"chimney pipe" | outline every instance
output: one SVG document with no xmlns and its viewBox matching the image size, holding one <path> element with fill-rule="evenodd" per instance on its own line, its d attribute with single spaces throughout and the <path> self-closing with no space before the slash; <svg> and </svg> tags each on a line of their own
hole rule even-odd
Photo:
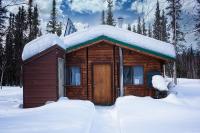
<svg viewBox="0 0 200 133">
<path fill-rule="evenodd" d="M 118 17 L 118 28 L 122 28 L 124 18 L 122 17 Z"/>
</svg>

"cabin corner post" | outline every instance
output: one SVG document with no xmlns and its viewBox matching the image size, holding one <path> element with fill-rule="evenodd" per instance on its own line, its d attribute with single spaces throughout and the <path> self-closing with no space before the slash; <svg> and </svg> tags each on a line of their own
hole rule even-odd
<svg viewBox="0 0 200 133">
<path fill-rule="evenodd" d="M 177 85 L 177 65 L 175 60 L 173 63 L 173 76 L 174 84 Z"/>
<path fill-rule="evenodd" d="M 120 97 L 124 96 L 124 92 L 123 79 L 123 54 L 122 49 L 123 48 L 119 47 L 119 55 L 120 69 Z"/>
<path fill-rule="evenodd" d="M 166 77 L 166 64 L 163 64 L 163 76 Z"/>
</svg>

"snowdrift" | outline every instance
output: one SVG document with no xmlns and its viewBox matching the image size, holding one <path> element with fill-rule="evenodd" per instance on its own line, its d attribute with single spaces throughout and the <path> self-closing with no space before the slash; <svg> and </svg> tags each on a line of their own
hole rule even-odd
<svg viewBox="0 0 200 133">
<path fill-rule="evenodd" d="M 197 108 L 193 108 L 189 107 L 173 97 L 167 97 L 167 99 L 163 100 L 159 100 L 153 99 L 149 97 L 142 98 L 133 96 L 126 96 L 128 97 L 118 98 L 116 102 L 116 107 L 120 125 L 121 133 L 132 133 L 133 131 L 139 133 L 146 133 L 150 132 L 163 133 L 167 133 L 171 132 L 176 133 L 196 133 L 200 131 L 200 125 L 199 127 L 200 119 L 200 110 Z"/>
<path fill-rule="evenodd" d="M 3 133 L 46 133 L 44 132 L 51 133 L 89 133 L 91 126 L 94 114 L 95 109 L 93 103 L 89 102 L 90 101 L 72 100 L 68 100 L 62 99 L 57 102 L 52 103 L 41 107 L 29 109 L 22 109 L 17 111 L 9 112 L 9 114 L 1 114 L 0 112 L 0 132 Z"/>
</svg>

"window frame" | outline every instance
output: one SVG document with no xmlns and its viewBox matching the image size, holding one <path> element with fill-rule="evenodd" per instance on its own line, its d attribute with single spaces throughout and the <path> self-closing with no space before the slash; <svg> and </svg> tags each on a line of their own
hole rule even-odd
<svg viewBox="0 0 200 133">
<path fill-rule="evenodd" d="M 82 71 L 81 64 L 73 64 L 69 65 L 66 65 L 66 73 L 65 71 L 66 77 L 66 81 L 65 79 L 66 83 L 66 87 L 71 87 L 76 88 L 77 86 L 77 88 L 82 86 Z M 79 67 L 80 69 L 80 85 L 74 85 L 68 84 L 67 78 L 68 80 L 67 75 L 67 69 L 71 68 L 72 67 Z M 71 80 L 71 75 L 70 78 L 69 80 Z"/>
<path fill-rule="evenodd" d="M 126 84 L 127 83 L 123 83 L 124 85 L 125 86 L 144 86 L 145 84 L 145 76 L 144 65 L 124 65 L 123 68 L 127 67 L 131 67 L 132 78 L 131 81 L 133 82 Z M 134 84 L 134 67 L 142 67 L 143 71 L 143 83 L 141 84 Z M 123 82 L 124 82 L 124 77 L 123 78 Z M 124 74 L 122 75 L 124 76 Z"/>
</svg>

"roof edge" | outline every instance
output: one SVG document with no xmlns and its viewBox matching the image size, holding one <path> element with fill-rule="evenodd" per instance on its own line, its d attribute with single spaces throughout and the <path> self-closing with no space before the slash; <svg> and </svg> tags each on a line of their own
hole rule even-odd
<svg viewBox="0 0 200 133">
<path fill-rule="evenodd" d="M 42 51 L 39 53 L 25 60 L 22 60 L 24 65 L 25 64 L 26 64 L 32 61 L 37 59 L 46 54 L 57 48 L 58 49 L 65 51 L 65 49 L 64 49 L 57 44 L 56 44 L 52 46 L 43 51 Z"/>
<path fill-rule="evenodd" d="M 100 36 L 99 36 L 93 39 L 86 41 L 70 47 L 66 48 L 66 51 L 70 51 L 78 48 L 82 46 L 84 46 L 98 41 L 103 40 L 111 41 L 111 42 L 119 44 L 133 49 L 139 50 L 139 51 L 147 53 L 153 55 L 163 58 L 170 60 L 175 60 L 176 58 L 177 57 L 172 57 L 168 55 L 163 54 L 158 52 L 156 52 L 152 50 L 146 49 L 138 46 L 134 44 L 131 44 L 123 42 L 107 36 L 103 35 L 102 35 Z"/>
</svg>

